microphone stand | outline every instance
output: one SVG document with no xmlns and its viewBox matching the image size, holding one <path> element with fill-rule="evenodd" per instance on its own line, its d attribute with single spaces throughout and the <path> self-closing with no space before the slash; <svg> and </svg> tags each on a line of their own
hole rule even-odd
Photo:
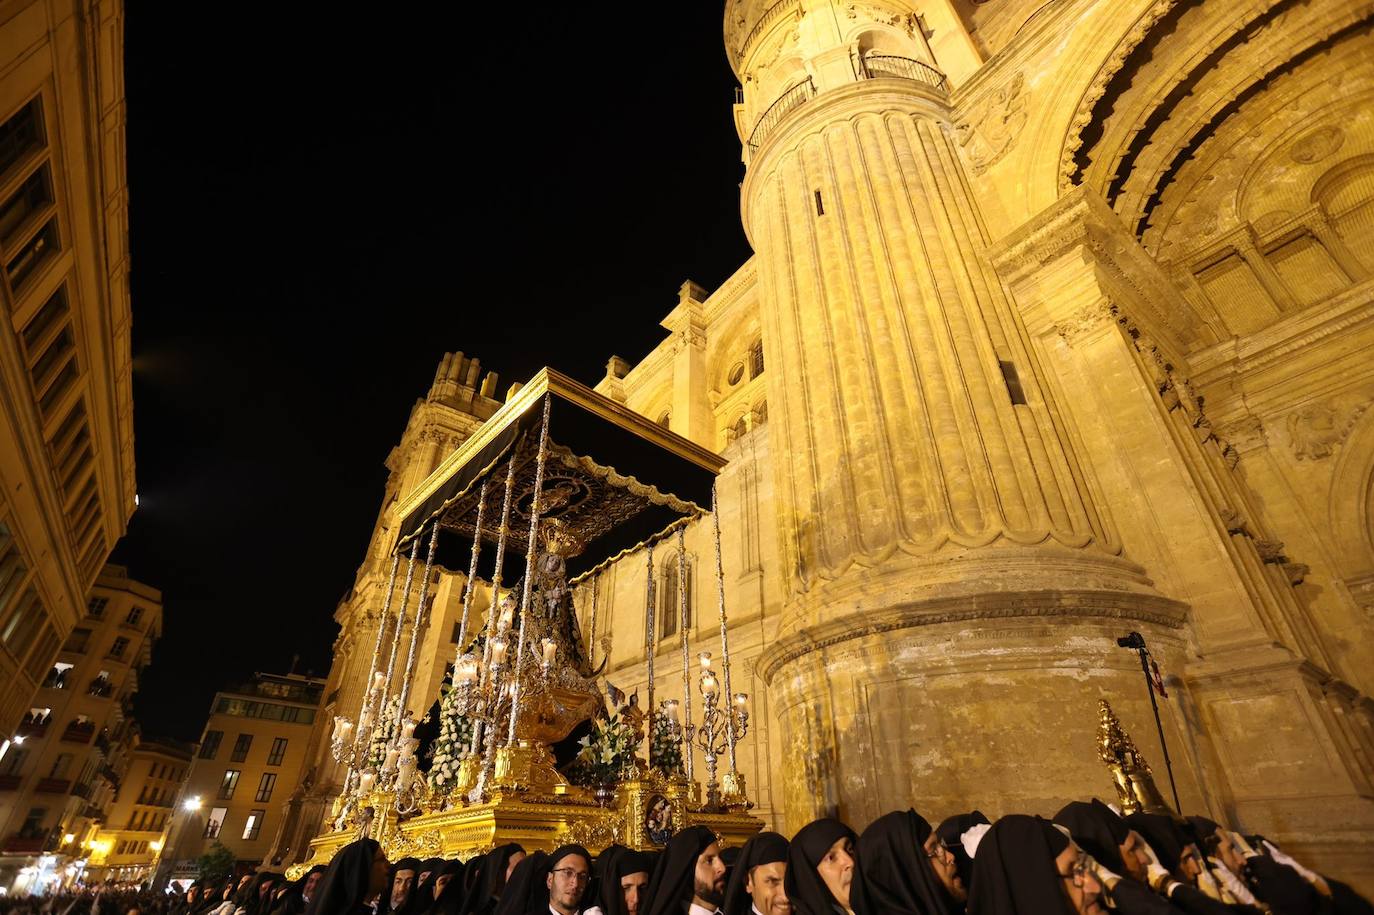
<svg viewBox="0 0 1374 915">
<path fill-rule="evenodd" d="M 1139 633 L 1133 631 L 1127 636 L 1116 639 L 1119 646 L 1137 651 L 1143 673 L 1160 741 L 1164 760 L 1171 787 L 1176 813 L 1181 816 L 1182 810 L 1172 769 L 1171 761 L 1156 699 L 1153 679 L 1149 665 L 1149 654 L 1143 636 Z"/>
</svg>

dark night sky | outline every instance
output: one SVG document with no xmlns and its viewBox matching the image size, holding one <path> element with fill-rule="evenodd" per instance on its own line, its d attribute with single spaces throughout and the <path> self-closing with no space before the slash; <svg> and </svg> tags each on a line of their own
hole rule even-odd
<svg viewBox="0 0 1374 915">
<path fill-rule="evenodd" d="M 112 558 L 164 593 L 165 626 L 135 705 L 145 733 L 198 739 L 214 689 L 258 670 L 328 669 L 334 609 L 362 557 L 382 493 L 385 459 L 445 351 L 461 350 L 501 373 L 501 389 L 547 363 L 594 384 L 612 352 L 637 361 L 666 333 L 658 327 L 686 277 L 714 289 L 749 256 L 738 215 L 739 145 L 730 117 L 734 80 L 723 52 L 720 3 L 501 6 L 496 12 L 458 3 L 428 19 L 406 6 L 355 18 L 338 6 L 207 7 L 128 0 L 126 45 L 137 475 L 141 506 Z M 674 19 L 652 22 L 644 12 L 662 6 Z"/>
</svg>

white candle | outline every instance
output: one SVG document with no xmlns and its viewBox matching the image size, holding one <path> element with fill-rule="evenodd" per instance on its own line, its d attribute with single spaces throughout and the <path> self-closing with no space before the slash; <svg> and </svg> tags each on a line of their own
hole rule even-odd
<svg viewBox="0 0 1374 915">
<path fill-rule="evenodd" d="M 371 771 L 365 771 L 360 775 L 359 782 L 359 790 L 364 793 L 368 792 L 372 789 L 375 778 L 375 774 Z"/>
<path fill-rule="evenodd" d="M 741 709 L 746 707 L 748 699 L 747 694 L 742 692 L 735 695 L 735 704 Z"/>
<path fill-rule="evenodd" d="M 383 765 L 383 771 L 393 771 L 399 757 L 399 751 L 394 748 L 388 750 Z"/>
<path fill-rule="evenodd" d="M 707 651 L 703 651 L 699 655 L 700 664 L 703 669 L 709 668 L 711 664 L 711 652 Z"/>
<path fill-rule="evenodd" d="M 708 669 L 702 676 L 701 686 L 702 693 L 707 696 L 712 696 L 717 692 L 718 684 L 713 672 Z"/>
<path fill-rule="evenodd" d="M 385 673 L 381 671 L 374 672 L 373 683 L 374 688 L 379 688 L 385 683 Z"/>
<path fill-rule="evenodd" d="M 407 719 L 403 722 L 401 730 L 403 737 L 410 738 L 413 734 L 417 726 L 415 721 Z"/>
<path fill-rule="evenodd" d="M 543 662 L 544 666 L 551 666 L 554 662 L 557 652 L 557 644 L 555 640 L 551 638 L 545 638 L 541 641 Z"/>
<path fill-rule="evenodd" d="M 667 700 L 664 704 L 664 709 L 670 721 L 674 724 L 678 724 L 678 712 L 679 704 L 677 700 Z"/>
<path fill-rule="evenodd" d="M 499 666 L 503 662 L 507 649 L 507 644 L 504 638 L 492 638 L 490 646 L 491 663 L 493 667 Z"/>
</svg>

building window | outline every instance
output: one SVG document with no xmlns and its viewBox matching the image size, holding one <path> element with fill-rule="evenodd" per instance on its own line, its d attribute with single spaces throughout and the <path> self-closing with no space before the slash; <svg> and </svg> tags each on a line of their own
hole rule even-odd
<svg viewBox="0 0 1374 915">
<path fill-rule="evenodd" d="M 278 737 L 274 739 L 267 761 L 268 765 L 276 766 L 281 764 L 287 747 L 288 742 L 287 738 Z"/>
<path fill-rule="evenodd" d="M 231 755 L 231 761 L 236 762 L 241 762 L 245 761 L 253 739 L 253 735 L 240 733 L 237 737 Z"/>
<path fill-rule="evenodd" d="M 254 840 L 258 838 L 261 828 L 263 818 L 266 813 L 262 810 L 252 810 L 247 818 L 242 836 L 243 840 Z"/>
<path fill-rule="evenodd" d="M 122 659 L 129 643 L 129 639 L 125 637 L 117 637 L 114 641 L 108 654 L 109 658 Z"/>
<path fill-rule="evenodd" d="M 237 783 L 241 774 L 240 770 L 231 770 L 226 770 L 220 785 L 218 795 L 218 799 L 231 800 L 236 789 Z"/>
<path fill-rule="evenodd" d="M 206 825 L 204 833 L 204 838 L 216 838 L 218 837 L 227 813 L 227 808 L 213 808 L 210 812 Z"/>
<path fill-rule="evenodd" d="M 750 347 L 748 358 L 751 379 L 756 378 L 764 372 L 764 354 L 762 341 L 758 340 Z"/>
<path fill-rule="evenodd" d="M 31 153 L 46 146 L 40 98 L 36 97 L 21 109 L 0 125 L 0 175 L 3 175 Z"/>
<path fill-rule="evenodd" d="M 269 801 L 273 791 L 277 777 L 276 773 L 265 773 L 262 777 L 254 801 L 263 802 Z"/>
<path fill-rule="evenodd" d="M 126 618 L 125 622 L 131 625 L 137 625 L 139 622 L 144 612 L 143 608 L 135 606 L 131 608 Z"/>
<path fill-rule="evenodd" d="M 55 758 L 49 774 L 49 778 L 65 778 L 72 761 L 72 755 L 69 753 L 61 753 Z"/>
<path fill-rule="evenodd" d="M 0 761 L 0 774 L 11 776 L 19 775 L 24 761 L 28 753 L 26 749 L 12 745 Z"/>
<path fill-rule="evenodd" d="M 732 386 L 737 385 L 743 378 L 745 370 L 745 366 L 742 362 L 734 365 L 730 370 L 728 376 L 728 383 Z"/>
<path fill-rule="evenodd" d="M 57 227 L 57 220 L 55 216 L 48 219 L 46 223 L 23 244 L 19 247 L 14 255 L 5 262 L 5 271 L 12 289 L 17 291 L 41 272 L 41 268 L 58 252 L 60 245 Z"/>
<path fill-rule="evenodd" d="M 28 225 L 31 221 L 54 204 L 51 177 L 46 163 L 28 177 L 9 199 L 0 204 L 0 246 L 8 248 L 15 244 L 18 233 Z"/>
<path fill-rule="evenodd" d="M 453 644 L 457 644 L 460 639 L 462 626 L 461 621 L 455 621 L 453 625 L 450 641 Z"/>
<path fill-rule="evenodd" d="M 92 630 L 84 628 L 78 628 L 73 630 L 64 644 L 62 650 L 74 653 L 83 653 L 87 650 Z"/>
<path fill-rule="evenodd" d="M 200 748 L 199 757 L 205 759 L 214 759 L 217 754 L 219 746 L 223 736 L 223 731 L 211 730 L 206 732 Z"/>
</svg>

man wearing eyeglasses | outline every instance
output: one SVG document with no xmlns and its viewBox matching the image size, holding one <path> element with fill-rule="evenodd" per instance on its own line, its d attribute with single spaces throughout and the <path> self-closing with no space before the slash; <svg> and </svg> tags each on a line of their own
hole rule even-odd
<svg viewBox="0 0 1374 915">
<path fill-rule="evenodd" d="M 591 876 L 591 855 L 581 845 L 569 844 L 556 849 L 549 857 L 550 870 L 546 880 L 549 898 L 549 908 L 551 915 L 579 915 L 583 908 L 582 904 Z"/>
</svg>

